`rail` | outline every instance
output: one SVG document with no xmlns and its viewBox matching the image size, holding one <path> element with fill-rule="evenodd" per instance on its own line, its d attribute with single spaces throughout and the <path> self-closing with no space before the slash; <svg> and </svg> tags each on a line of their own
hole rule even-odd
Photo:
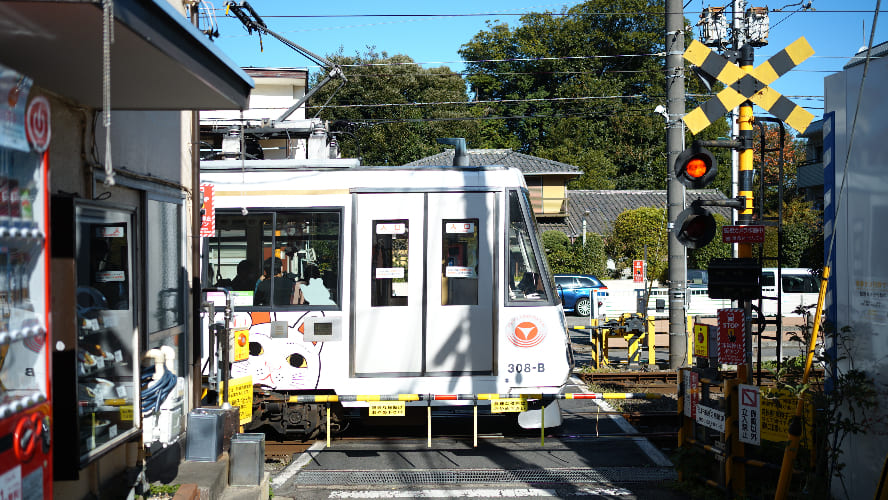
<svg viewBox="0 0 888 500">
<path fill-rule="evenodd" d="M 369 416 L 405 416 L 405 402 L 427 401 L 427 447 L 432 448 L 432 401 L 473 401 L 473 446 L 478 447 L 478 402 L 490 402 L 491 412 L 514 412 L 527 411 L 527 400 L 547 401 L 562 400 L 617 399 L 659 399 L 664 395 L 656 393 L 570 393 L 548 394 L 510 394 L 483 393 L 479 394 L 412 394 L 372 395 L 295 395 L 288 398 L 288 403 L 324 403 L 326 407 L 326 447 L 332 447 L 331 432 L 331 412 L 330 403 L 339 402 L 366 402 L 370 404 Z M 545 409 L 541 409 L 540 434 L 541 446 L 545 446 Z M 375 409 L 373 404 L 379 404 Z"/>
<path fill-rule="evenodd" d="M 550 394 L 502 394 L 492 393 L 470 394 L 404 394 L 382 395 L 295 395 L 289 397 L 288 402 L 293 403 L 368 402 L 463 401 L 490 401 L 510 399 L 536 400 L 547 401 L 557 400 L 608 399 L 655 399 L 663 397 L 662 394 L 651 392 L 626 392 L 622 393 L 572 393 Z"/>
</svg>

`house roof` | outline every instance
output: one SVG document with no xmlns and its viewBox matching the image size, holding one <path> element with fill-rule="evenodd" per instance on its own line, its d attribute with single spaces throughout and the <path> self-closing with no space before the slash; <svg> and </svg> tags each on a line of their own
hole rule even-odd
<svg viewBox="0 0 888 500">
<path fill-rule="evenodd" d="M 645 207 L 664 208 L 668 199 L 666 190 L 567 190 L 568 216 L 561 219 L 537 217 L 541 231 L 557 230 L 570 235 L 581 235 L 583 215 L 588 210 L 586 231 L 591 233 L 606 234 L 612 229 L 613 222 L 624 210 Z M 686 190 L 685 205 L 689 206 L 691 202 L 699 198 L 704 200 L 727 199 L 720 191 L 713 189 L 704 190 Z M 724 207 L 707 207 L 710 211 L 718 213 L 731 221 L 732 210 Z"/>
<path fill-rule="evenodd" d="M 540 175 L 550 175 L 555 174 L 573 176 L 581 176 L 581 171 L 578 167 L 568 164 L 516 152 L 510 149 L 467 149 L 467 154 L 469 161 L 469 166 L 499 165 L 518 168 L 523 174 Z M 408 163 L 404 166 L 448 166 L 453 164 L 454 149 L 445 149 L 443 152 Z"/>
</svg>

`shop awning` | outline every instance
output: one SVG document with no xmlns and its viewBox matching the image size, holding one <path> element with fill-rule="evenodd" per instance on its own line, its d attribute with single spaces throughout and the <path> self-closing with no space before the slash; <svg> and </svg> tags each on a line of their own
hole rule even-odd
<svg viewBox="0 0 888 500">
<path fill-rule="evenodd" d="M 114 109 L 146 110 L 245 109 L 253 80 L 233 63 L 181 14 L 164 0 L 114 0 L 114 41 L 111 52 L 111 104 Z M 102 103 L 102 2 L 73 0 L 61 1 L 0 1 L 0 63 L 32 78 L 35 84 L 86 106 L 100 108 Z"/>
</svg>

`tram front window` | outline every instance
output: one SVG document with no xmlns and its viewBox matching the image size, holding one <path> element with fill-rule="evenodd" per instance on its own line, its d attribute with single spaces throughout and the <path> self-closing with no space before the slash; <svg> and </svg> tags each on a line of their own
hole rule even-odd
<svg viewBox="0 0 888 500">
<path fill-rule="evenodd" d="M 235 306 L 255 306 L 264 307 L 339 306 L 339 281 L 341 234 L 339 211 L 326 211 L 280 210 L 272 212 L 249 211 L 247 215 L 217 209 L 216 222 L 216 235 L 209 240 L 209 265 L 212 270 L 210 275 L 212 286 L 228 288 L 231 292 Z"/>
<path fill-rule="evenodd" d="M 525 200 L 524 207 L 528 206 L 526 196 L 516 191 L 509 191 L 508 230 L 507 238 L 508 244 L 508 269 L 505 275 L 509 292 L 509 300 L 517 302 L 542 301 L 548 301 L 543 275 L 537 254 L 533 244 L 533 235 L 527 223 L 526 214 L 522 207 L 521 199 Z"/>
</svg>

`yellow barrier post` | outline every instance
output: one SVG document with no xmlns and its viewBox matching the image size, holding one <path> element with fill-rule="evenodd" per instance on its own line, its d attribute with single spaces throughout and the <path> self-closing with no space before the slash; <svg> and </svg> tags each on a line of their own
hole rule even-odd
<svg viewBox="0 0 888 500">
<path fill-rule="evenodd" d="M 647 319 L 647 329 L 646 329 L 648 353 L 648 365 L 656 365 L 655 346 L 656 341 L 655 336 L 655 320 L 653 316 L 648 316 Z"/>
<path fill-rule="evenodd" d="M 330 412 L 330 404 L 326 402 L 326 445 L 328 448 L 331 447 L 331 428 L 330 423 L 331 419 Z"/>
<path fill-rule="evenodd" d="M 693 366 L 693 326 L 694 322 L 691 316 L 686 316 L 686 339 L 687 343 L 686 352 L 687 362 L 688 366 Z"/>
<path fill-rule="evenodd" d="M 801 417 L 803 413 L 804 391 L 799 394 L 795 414 L 790 424 L 788 435 L 788 442 L 785 450 L 774 500 L 781 500 L 786 498 L 791 482 L 794 461 L 797 454 L 802 431 Z M 814 320 L 814 325 L 808 348 L 802 382 L 803 386 L 807 384 L 809 379 L 813 358 L 820 329 L 823 311 L 823 307 L 830 274 L 830 266 L 824 266 Z"/>
<path fill-rule="evenodd" d="M 609 338 L 611 334 L 611 329 L 607 329 L 605 330 L 600 330 L 602 339 L 603 346 L 601 359 L 603 365 L 609 365 L 609 356 L 608 352 L 609 344 Z M 604 319 L 607 321 L 607 318 Z"/>
<path fill-rule="evenodd" d="M 591 351 L 593 366 L 597 369 L 601 368 L 601 353 L 602 349 L 601 342 L 601 330 L 595 327 L 590 333 L 590 338 L 592 346 L 592 351 Z M 597 323 L 597 319 L 593 321 Z"/>
<path fill-rule="evenodd" d="M 427 406 L 427 447 L 430 448 L 432 447 L 431 438 L 432 440 L 432 433 L 431 410 L 430 400 Z"/>
</svg>

